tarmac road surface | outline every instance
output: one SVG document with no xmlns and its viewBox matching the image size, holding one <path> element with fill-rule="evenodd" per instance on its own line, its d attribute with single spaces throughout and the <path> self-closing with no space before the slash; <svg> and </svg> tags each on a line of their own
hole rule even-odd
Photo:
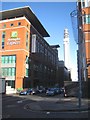
<svg viewBox="0 0 90 120">
<path fill-rule="evenodd" d="M 62 98 L 55 96 L 57 97 L 42 97 L 34 95 L 21 96 L 15 95 L 3 95 L 2 100 L 2 118 L 68 118 L 66 117 L 71 118 L 89 118 L 88 101 L 87 99 L 86 101 L 86 99 L 82 101 L 82 107 L 80 111 L 79 112 L 78 105 L 78 99 L 74 98 L 64 98 L 60 97 Z"/>
</svg>

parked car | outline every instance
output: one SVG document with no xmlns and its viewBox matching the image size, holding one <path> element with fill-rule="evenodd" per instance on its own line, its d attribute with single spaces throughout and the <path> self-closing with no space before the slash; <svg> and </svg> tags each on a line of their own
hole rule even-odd
<svg viewBox="0 0 90 120">
<path fill-rule="evenodd" d="M 68 97 L 66 93 L 66 91 L 64 87 L 63 87 L 61 88 L 60 89 L 60 93 L 63 94 L 64 97 Z"/>
<path fill-rule="evenodd" d="M 20 95 L 27 95 L 31 94 L 32 90 L 27 88 L 23 89 L 19 94 Z"/>
<path fill-rule="evenodd" d="M 60 88 L 54 88 L 55 94 L 59 94 L 60 92 Z"/>
<path fill-rule="evenodd" d="M 31 96 L 33 89 L 33 88 L 29 88 L 28 91 Z"/>
<path fill-rule="evenodd" d="M 60 88 L 60 92 L 63 93 L 65 92 L 65 88 Z"/>
<path fill-rule="evenodd" d="M 39 88 L 38 91 L 40 93 L 45 93 L 45 88 Z"/>
<path fill-rule="evenodd" d="M 32 95 L 38 94 L 39 92 L 37 89 L 33 88 L 31 94 Z"/>
<path fill-rule="evenodd" d="M 55 90 L 53 88 L 49 88 L 46 92 L 47 97 L 48 96 L 52 96 L 55 95 Z"/>
</svg>

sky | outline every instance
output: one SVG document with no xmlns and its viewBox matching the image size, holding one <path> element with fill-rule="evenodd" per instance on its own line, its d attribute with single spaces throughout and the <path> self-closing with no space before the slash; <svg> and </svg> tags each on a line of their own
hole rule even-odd
<svg viewBox="0 0 90 120">
<path fill-rule="evenodd" d="M 76 2 L 2 2 L 2 10 L 6 10 L 16 8 L 18 7 L 29 6 L 35 14 L 41 23 L 47 31 L 49 33 L 50 37 L 44 39 L 51 45 L 59 44 L 60 46 L 60 48 L 58 48 L 58 52 L 59 60 L 64 60 L 64 54 L 63 49 L 64 51 L 63 44 L 64 34 L 64 30 L 66 27 L 69 31 L 70 43 L 70 62 L 72 73 L 72 77 L 73 81 L 76 81 L 77 79 L 77 56 L 76 52 L 77 48 L 77 45 L 74 39 L 73 33 L 72 24 L 70 13 L 74 10 L 76 9 Z"/>
</svg>

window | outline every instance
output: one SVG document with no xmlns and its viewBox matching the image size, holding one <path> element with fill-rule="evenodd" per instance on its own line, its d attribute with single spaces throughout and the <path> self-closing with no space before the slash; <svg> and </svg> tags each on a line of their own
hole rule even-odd
<svg viewBox="0 0 90 120">
<path fill-rule="evenodd" d="M 5 30 L 2 34 L 2 40 L 5 39 Z"/>
<path fill-rule="evenodd" d="M 9 63 L 16 63 L 16 56 L 9 56 Z"/>
<path fill-rule="evenodd" d="M 18 26 L 22 25 L 21 24 L 21 22 L 18 22 Z"/>
<path fill-rule="evenodd" d="M 12 87 L 10 88 L 15 88 L 15 81 L 11 80 L 9 80 L 5 82 L 7 82 L 9 84 L 7 85 Z"/>
<path fill-rule="evenodd" d="M 36 42 L 36 52 L 40 53 L 38 52 L 40 51 L 39 44 L 40 44 L 38 40 Z"/>
<path fill-rule="evenodd" d="M 5 57 L 2 56 L 1 60 L 3 64 L 4 62 L 5 64 L 5 59 L 4 61 Z"/>
<path fill-rule="evenodd" d="M 9 63 L 12 63 L 12 56 L 9 56 Z"/>
<path fill-rule="evenodd" d="M 26 40 L 28 40 L 28 32 L 26 32 Z"/>
<path fill-rule="evenodd" d="M 16 56 L 14 55 L 10 56 L 2 56 L 2 62 L 3 64 L 10 63 L 16 63 Z"/>
<path fill-rule="evenodd" d="M 82 2 L 82 8 L 86 7 L 85 6 L 85 2 Z"/>
<path fill-rule="evenodd" d="M 4 76 L 4 71 L 2 67 L 1 73 L 2 71 L 2 76 Z"/>
<path fill-rule="evenodd" d="M 5 37 L 5 31 L 3 31 L 2 34 L 2 49 L 4 49 Z"/>
<path fill-rule="evenodd" d="M 15 76 L 15 68 L 12 68 L 12 76 Z"/>
<path fill-rule="evenodd" d="M 12 73 L 11 68 L 8 68 L 8 76 L 11 76 Z"/>
<path fill-rule="evenodd" d="M 26 55 L 26 64 L 28 64 L 28 57 Z"/>
<path fill-rule="evenodd" d="M 12 63 L 15 63 L 16 61 L 16 56 L 12 56 Z"/>
<path fill-rule="evenodd" d="M 5 59 L 5 63 L 9 63 L 8 56 L 6 56 Z"/>
<path fill-rule="evenodd" d="M 28 35 L 28 30 L 26 33 L 26 49 L 30 48 L 28 46 L 28 40 L 29 36 Z"/>
<path fill-rule="evenodd" d="M 28 69 L 26 67 L 26 76 L 28 76 Z"/>
<path fill-rule="evenodd" d="M 13 63 L 13 56 L 11 56 L 11 63 Z"/>
<path fill-rule="evenodd" d="M 10 26 L 13 26 L 14 24 L 12 22 Z"/>
<path fill-rule="evenodd" d="M 84 20 L 85 25 L 86 24 L 90 24 L 90 14 L 86 15 L 85 14 Z"/>
<path fill-rule="evenodd" d="M 2 76 L 4 77 L 8 76 L 8 77 L 17 75 L 16 74 L 16 68 L 12 67 L 10 68 L 2 68 L 1 72 L 2 70 Z"/>
<path fill-rule="evenodd" d="M 8 72 L 7 74 L 7 68 L 2 68 L 2 74 L 3 76 L 7 76 Z"/>
<path fill-rule="evenodd" d="M 2 42 L 2 49 L 4 49 L 4 42 Z"/>
</svg>

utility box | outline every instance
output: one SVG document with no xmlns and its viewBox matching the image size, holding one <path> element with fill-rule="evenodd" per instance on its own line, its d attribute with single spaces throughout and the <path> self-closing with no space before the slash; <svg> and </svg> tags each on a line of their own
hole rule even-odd
<svg viewBox="0 0 90 120">
<path fill-rule="evenodd" d="M 5 78 L 0 78 L 0 93 L 5 93 L 6 91 L 6 83 Z"/>
</svg>

